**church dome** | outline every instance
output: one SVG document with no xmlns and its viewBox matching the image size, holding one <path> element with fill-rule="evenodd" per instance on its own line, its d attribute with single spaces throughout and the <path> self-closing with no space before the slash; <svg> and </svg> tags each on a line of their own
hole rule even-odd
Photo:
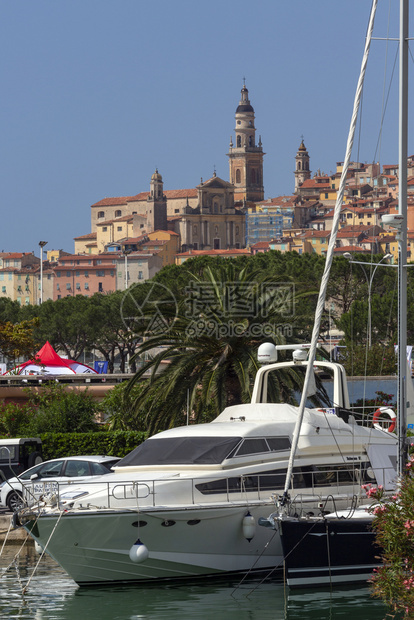
<svg viewBox="0 0 414 620">
<path fill-rule="evenodd" d="M 241 104 L 237 107 L 236 112 L 236 114 L 242 112 L 250 112 L 254 113 L 254 111 L 253 107 L 249 104 Z"/>
<path fill-rule="evenodd" d="M 156 169 L 151 178 L 151 181 L 155 181 L 162 182 L 162 178 L 161 174 L 158 173 L 158 169 Z"/>
</svg>

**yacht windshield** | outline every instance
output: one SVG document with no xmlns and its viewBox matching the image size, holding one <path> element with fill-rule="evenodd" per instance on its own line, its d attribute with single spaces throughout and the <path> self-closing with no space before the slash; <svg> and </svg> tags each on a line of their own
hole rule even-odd
<svg viewBox="0 0 414 620">
<path fill-rule="evenodd" d="M 220 464 L 233 450 L 241 442 L 241 437 L 193 437 L 155 438 L 149 439 L 140 445 L 119 462 L 115 467 L 149 465 L 205 464 Z"/>
</svg>

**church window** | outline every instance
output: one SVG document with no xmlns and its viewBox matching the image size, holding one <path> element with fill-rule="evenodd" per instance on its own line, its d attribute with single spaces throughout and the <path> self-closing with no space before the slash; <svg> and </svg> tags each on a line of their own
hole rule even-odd
<svg viewBox="0 0 414 620">
<path fill-rule="evenodd" d="M 249 121 L 249 125 L 251 128 L 252 124 L 252 121 Z"/>
<path fill-rule="evenodd" d="M 236 183 L 241 183 L 241 174 L 240 169 L 237 169 L 236 172 Z"/>
<path fill-rule="evenodd" d="M 249 136 L 249 146 L 253 146 L 252 140 L 252 136 Z"/>
<path fill-rule="evenodd" d="M 241 147 L 241 136 L 239 136 L 241 135 L 237 136 L 237 147 Z"/>
<path fill-rule="evenodd" d="M 298 170 L 299 172 L 302 168 L 301 162 L 298 162 Z"/>
<path fill-rule="evenodd" d="M 214 202 L 214 213 L 218 213 L 218 206 L 217 202 Z"/>
<path fill-rule="evenodd" d="M 197 235 L 197 225 L 194 225 L 193 228 L 193 234 Z"/>
<path fill-rule="evenodd" d="M 236 235 L 240 234 L 239 233 L 239 226 L 236 226 Z"/>
<path fill-rule="evenodd" d="M 218 233 L 218 228 L 219 227 L 215 226 L 215 235 L 219 234 Z"/>
<path fill-rule="evenodd" d="M 253 184 L 257 183 L 256 182 L 256 171 L 253 169 L 251 172 L 251 179 Z"/>
</svg>

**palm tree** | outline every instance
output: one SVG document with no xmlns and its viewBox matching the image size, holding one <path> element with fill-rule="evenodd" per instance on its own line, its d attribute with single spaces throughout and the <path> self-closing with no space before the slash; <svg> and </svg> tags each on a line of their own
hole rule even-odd
<svg viewBox="0 0 414 620">
<path fill-rule="evenodd" d="M 206 267 L 200 275 L 192 274 L 185 295 L 174 308 L 169 307 L 168 330 L 147 333 L 138 350 L 137 356 L 151 355 L 134 376 L 131 385 L 150 374 L 150 380 L 135 403 L 136 411 L 146 410 L 150 432 L 184 423 L 186 413 L 190 412 L 192 421 L 199 422 L 216 416 L 225 406 L 250 401 L 254 375 L 258 367 L 256 356 L 258 346 L 265 341 L 280 344 L 287 341 L 298 342 L 302 336 L 283 329 L 289 320 L 289 328 L 294 318 L 299 330 L 304 318 L 295 311 L 295 305 L 303 296 L 294 295 L 294 285 L 285 278 L 272 278 L 246 264 L 221 260 L 215 265 Z M 284 386 L 280 385 L 274 388 L 279 395 L 284 391 L 291 391 L 298 381 L 291 377 Z M 168 312 L 168 307 L 163 306 L 164 320 Z"/>
</svg>

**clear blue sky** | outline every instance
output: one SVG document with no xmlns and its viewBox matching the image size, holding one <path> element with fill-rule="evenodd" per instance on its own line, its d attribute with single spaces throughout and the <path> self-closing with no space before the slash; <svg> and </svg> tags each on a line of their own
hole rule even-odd
<svg viewBox="0 0 414 620">
<path fill-rule="evenodd" d="M 244 77 L 256 115 L 256 127 L 265 151 L 264 178 L 265 198 L 293 193 L 295 157 L 302 134 L 311 158 L 311 170 L 330 173 L 343 159 L 371 4 L 370 0 L 293 0 L 210 0 L 206 3 L 187 0 L 4 0 L 0 3 L 1 89 L 1 186 L 2 216 L 0 251 L 39 251 L 38 241 L 49 241 L 45 249 L 73 250 L 73 237 L 90 232 L 90 205 L 105 197 L 130 195 L 149 190 L 150 177 L 157 166 L 163 177 L 165 189 L 191 188 L 214 173 L 228 181 L 228 148 L 235 124 L 234 117 Z M 380 153 L 377 149 L 384 87 L 384 71 L 390 78 L 397 43 L 386 44 L 376 40 L 370 60 L 362 118 L 362 132 L 352 157 L 366 162 L 397 163 L 396 94 L 390 96 Z M 378 17 L 375 35 L 387 35 L 388 2 L 384 2 Z M 398 36 L 398 1 L 392 0 L 392 23 L 390 36 Z"/>
</svg>

